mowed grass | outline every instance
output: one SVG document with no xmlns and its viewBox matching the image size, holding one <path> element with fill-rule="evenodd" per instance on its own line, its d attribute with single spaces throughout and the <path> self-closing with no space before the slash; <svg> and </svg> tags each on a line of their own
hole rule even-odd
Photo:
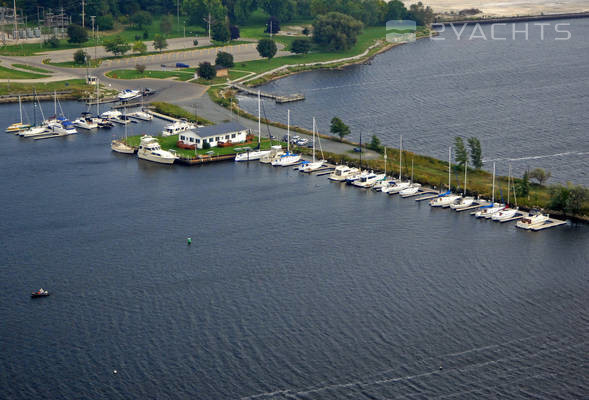
<svg viewBox="0 0 589 400">
<path fill-rule="evenodd" d="M 36 79 L 48 77 L 50 75 L 44 75 L 35 73 L 11 69 L 0 65 L 0 79 Z"/>
<path fill-rule="evenodd" d="M 12 66 L 17 68 L 24 69 L 35 72 L 43 74 L 51 74 L 52 72 L 45 69 L 44 69 L 37 67 L 24 64 L 12 64 Z"/>
<path fill-rule="evenodd" d="M 73 90 L 74 94 L 81 96 L 87 92 L 92 92 L 95 90 L 93 86 L 87 85 L 84 79 L 73 79 L 75 80 L 70 80 L 54 82 L 40 83 L 19 83 L 15 82 L 5 83 L 0 83 L 0 95 L 6 95 L 14 93 L 25 94 L 32 94 L 35 88 L 38 93 L 45 93 L 47 92 Z"/>
<path fill-rule="evenodd" d="M 108 72 L 106 75 L 111 78 L 118 79 L 142 79 L 146 78 L 161 79 L 177 78 L 175 79 L 182 81 L 187 81 L 194 78 L 194 74 L 189 72 L 179 71 L 167 71 L 145 70 L 142 74 L 136 70 L 130 70 L 124 69 L 122 70 L 116 70 Z"/>
</svg>

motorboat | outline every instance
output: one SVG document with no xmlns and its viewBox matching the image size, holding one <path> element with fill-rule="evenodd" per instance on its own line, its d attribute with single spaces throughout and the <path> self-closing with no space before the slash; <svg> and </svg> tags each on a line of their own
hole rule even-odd
<svg viewBox="0 0 589 400">
<path fill-rule="evenodd" d="M 283 167 L 292 166 L 299 163 L 301 158 L 301 155 L 288 152 L 286 152 L 278 157 L 278 158 L 272 161 L 271 164 L 273 166 L 279 166 Z"/>
<path fill-rule="evenodd" d="M 404 189 L 399 192 L 399 195 L 404 196 L 410 196 L 418 193 L 419 190 L 421 186 L 421 184 L 415 183 L 413 184 L 412 184 L 408 187 Z"/>
<path fill-rule="evenodd" d="M 529 215 L 527 217 L 523 218 L 516 223 L 516 227 L 523 229 L 529 230 L 538 227 L 542 225 L 549 220 L 549 214 L 542 214 L 539 210 L 535 210 L 535 209 L 530 211 Z"/>
<path fill-rule="evenodd" d="M 171 124 L 165 125 L 162 132 L 162 136 L 169 136 L 176 135 L 182 132 L 189 130 L 196 129 L 195 125 L 190 123 L 187 120 L 183 119 L 175 122 Z"/>
<path fill-rule="evenodd" d="M 40 290 L 31 293 L 31 297 L 34 298 L 42 297 L 46 297 L 50 295 L 49 291 L 46 290 L 42 288 L 38 289 Z"/>
<path fill-rule="evenodd" d="M 363 170 L 357 169 L 355 172 L 349 173 L 345 180 L 346 182 L 346 184 L 350 184 L 350 185 L 355 181 L 361 177 L 364 172 Z"/>
<path fill-rule="evenodd" d="M 143 135 L 141 139 L 140 145 L 137 154 L 138 154 L 138 158 L 158 163 L 167 164 L 173 164 L 178 157 L 175 153 L 161 149 L 160 145 L 156 138 L 148 135 Z"/>
<path fill-rule="evenodd" d="M 269 153 L 259 158 L 260 163 L 269 164 L 274 160 L 277 159 L 280 155 L 285 154 L 281 145 L 272 145 Z"/>
<path fill-rule="evenodd" d="M 125 89 L 118 93 L 118 98 L 121 102 L 125 102 L 141 97 L 142 95 L 141 91 L 137 90 L 127 89 Z"/>
<path fill-rule="evenodd" d="M 357 180 L 352 183 L 354 186 L 362 188 L 369 188 L 373 187 L 376 183 L 386 178 L 385 174 L 376 174 L 372 173 L 365 176 L 362 176 Z"/>
<path fill-rule="evenodd" d="M 498 222 L 506 221 L 510 219 L 515 217 L 515 216 L 519 210 L 516 208 L 504 208 L 504 209 L 492 215 L 491 218 L 494 221 L 500 221 Z"/>
<path fill-rule="evenodd" d="M 329 174 L 328 179 L 334 181 L 341 182 L 346 180 L 349 175 L 355 174 L 359 172 L 359 169 L 354 167 L 350 167 L 346 165 L 337 165 L 334 170 Z"/>
<path fill-rule="evenodd" d="M 91 113 L 85 112 L 83 113 L 82 113 L 80 117 L 73 122 L 75 127 L 88 130 L 97 129 L 98 125 L 94 120 Z"/>
<path fill-rule="evenodd" d="M 457 211 L 461 210 L 465 208 L 470 207 L 473 205 L 475 199 L 471 196 L 466 196 L 468 197 L 463 197 L 459 199 L 455 202 L 451 204 L 450 203 L 450 208 Z"/>
<path fill-rule="evenodd" d="M 129 117 L 145 121 L 149 121 L 153 120 L 153 115 L 143 111 L 139 111 L 129 114 Z"/>
<path fill-rule="evenodd" d="M 355 181 L 361 180 L 365 180 L 370 179 L 375 177 L 376 175 L 373 171 L 363 170 L 358 175 L 354 176 L 350 176 L 346 181 L 347 184 L 353 185 Z"/>
<path fill-rule="evenodd" d="M 78 133 L 73 123 L 64 117 L 59 117 L 53 120 L 48 123 L 47 128 L 52 133 L 57 135 L 64 136 Z"/>
<path fill-rule="evenodd" d="M 99 115 L 103 118 L 105 119 L 118 118 L 122 116 L 122 113 L 118 110 L 114 109 L 112 110 L 106 111 Z"/>
<path fill-rule="evenodd" d="M 46 134 L 47 134 L 48 131 L 47 126 L 43 125 L 39 126 L 33 126 L 29 128 L 18 133 L 19 136 L 26 137 L 33 137 L 40 136 Z"/>
<path fill-rule="evenodd" d="M 411 182 L 407 181 L 400 181 L 395 183 L 395 185 L 391 185 L 385 188 L 381 189 L 382 192 L 391 195 L 397 194 L 398 193 L 405 189 L 409 188 L 411 186 Z"/>
<path fill-rule="evenodd" d="M 259 160 L 263 157 L 264 157 L 268 156 L 271 152 L 271 150 L 262 150 L 256 149 L 258 150 L 247 150 L 237 154 L 236 153 L 235 162 L 245 162 L 250 161 Z"/>
<path fill-rule="evenodd" d="M 483 207 L 482 207 L 475 213 L 475 217 L 478 218 L 484 218 L 489 219 L 491 218 L 493 214 L 497 213 L 505 209 L 505 204 L 492 203 L 488 205 Z"/>
<path fill-rule="evenodd" d="M 98 128 L 105 129 L 109 129 L 114 127 L 114 125 L 109 119 L 103 118 L 94 118 L 94 122 L 97 124 Z"/>
<path fill-rule="evenodd" d="M 116 139 L 118 140 L 112 140 L 111 145 L 111 149 L 116 152 L 126 154 L 134 154 L 135 152 L 135 148 L 125 143 L 125 141 Z"/>
<path fill-rule="evenodd" d="M 371 188 L 376 191 L 381 191 L 386 188 L 395 184 L 396 180 L 389 180 L 385 178 L 376 182 L 376 184 Z"/>
</svg>

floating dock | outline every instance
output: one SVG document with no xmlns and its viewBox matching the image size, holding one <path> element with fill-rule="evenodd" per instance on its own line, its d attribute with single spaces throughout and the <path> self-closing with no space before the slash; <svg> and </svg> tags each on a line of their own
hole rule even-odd
<svg viewBox="0 0 589 400">
<path fill-rule="evenodd" d="M 276 101 L 276 103 L 286 103 L 290 102 L 301 101 L 305 99 L 304 94 L 294 94 L 285 96 L 277 95 L 261 91 L 259 96 L 272 99 Z M 251 88 L 238 84 L 232 84 L 231 87 L 239 91 L 250 95 L 257 96 L 258 94 L 258 90 Z"/>
<path fill-rule="evenodd" d="M 177 161 L 178 163 L 188 165 L 199 165 L 213 162 L 230 161 L 234 161 L 236 154 L 225 154 L 227 155 L 211 156 L 204 156 L 188 159 L 190 158 L 179 158 Z"/>
<path fill-rule="evenodd" d="M 152 110 L 146 110 L 144 111 L 152 115 L 157 118 L 172 122 L 176 122 L 180 121 L 179 119 L 156 112 Z"/>
<path fill-rule="evenodd" d="M 436 196 L 434 196 L 435 198 L 438 194 L 438 192 L 430 189 L 420 189 L 419 191 L 413 194 L 408 194 L 402 195 L 399 193 L 402 198 L 406 198 L 418 196 L 423 195 L 436 193 Z"/>
<path fill-rule="evenodd" d="M 549 219 L 543 224 L 536 226 L 531 227 L 530 230 L 534 231 L 538 231 L 550 228 L 555 227 L 566 224 L 566 221 L 559 220 L 553 219 Z"/>
<path fill-rule="evenodd" d="M 119 99 L 117 98 L 105 98 L 107 99 L 103 99 L 100 101 L 87 101 L 86 104 L 87 105 L 91 106 L 99 104 L 101 105 L 104 104 L 109 104 L 114 103 L 119 101 Z"/>
<path fill-rule="evenodd" d="M 528 216 L 528 213 L 523 212 L 519 212 L 515 214 L 514 217 L 508 219 L 502 220 L 493 220 L 496 222 L 504 223 L 518 220 Z"/>
<path fill-rule="evenodd" d="M 490 204 L 491 203 L 481 202 L 475 202 L 470 206 L 458 209 L 454 209 L 454 211 L 459 212 L 470 210 L 478 209 L 479 208 Z"/>
</svg>

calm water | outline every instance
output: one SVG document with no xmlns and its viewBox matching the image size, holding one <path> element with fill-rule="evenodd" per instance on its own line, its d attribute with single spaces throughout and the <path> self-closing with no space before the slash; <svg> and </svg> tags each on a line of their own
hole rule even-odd
<svg viewBox="0 0 589 400">
<path fill-rule="evenodd" d="M 498 172 L 507 174 L 509 158 L 518 176 L 527 168 L 541 167 L 551 171 L 555 181 L 570 181 L 589 185 L 589 39 L 589 19 L 551 21 L 544 29 L 544 41 L 538 26 L 528 25 L 528 41 L 521 32 L 512 40 L 513 25 L 496 28 L 495 37 L 510 38 L 504 41 L 491 41 L 491 27 L 483 26 L 482 30 L 488 40 L 478 39 L 468 40 L 474 28 L 466 27 L 460 41 L 449 27 L 439 41 L 421 40 L 413 44 L 398 47 L 375 58 L 371 65 L 354 66 L 342 71 L 320 71 L 301 74 L 276 81 L 264 86 L 264 90 L 277 93 L 305 93 L 306 101 L 286 105 L 264 104 L 269 118 L 286 122 L 287 107 L 295 124 L 311 128 L 311 116 L 317 116 L 320 131 L 328 133 L 331 118 L 338 115 L 353 128 L 351 138 L 357 141 L 362 131 L 365 141 L 374 133 L 387 145 L 397 146 L 401 134 L 408 149 L 447 160 L 447 150 L 455 136 L 476 136 L 481 140 L 485 161 L 497 160 Z M 257 113 L 256 98 L 240 97 L 240 104 L 251 112 Z M 558 29 L 571 31 L 571 40 L 555 41 L 567 35 L 555 32 L 556 23 L 571 23 Z M 524 24 L 516 24 L 515 29 L 522 32 L 525 28 Z"/>
<path fill-rule="evenodd" d="M 160 166 L 109 152 L 110 132 L 33 142 L 6 134 L 0 134 L 0 166 L 2 207 L 0 257 L 0 397 L 8 399 L 51 398 L 118 399 L 228 399 L 251 398 L 267 399 L 520 398 L 567 399 L 589 397 L 587 358 L 589 351 L 589 232 L 586 226 L 566 226 L 539 233 L 521 232 L 512 224 L 500 225 L 388 196 L 331 183 L 325 177 L 303 176 L 292 170 L 256 165 L 225 163 L 204 167 Z M 41 286 L 53 292 L 50 298 L 31 300 L 28 293 Z M 2 121 L 13 120 L 15 105 L 0 107 Z M 156 130 L 155 122 L 134 129 Z"/>
</svg>

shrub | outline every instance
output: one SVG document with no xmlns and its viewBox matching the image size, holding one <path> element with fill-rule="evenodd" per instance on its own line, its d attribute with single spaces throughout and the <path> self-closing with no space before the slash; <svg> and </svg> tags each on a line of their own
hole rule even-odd
<svg viewBox="0 0 589 400">
<path fill-rule="evenodd" d="M 80 49 L 75 52 L 73 57 L 74 61 L 74 63 L 78 65 L 82 65 L 86 63 L 87 53 Z"/>
<path fill-rule="evenodd" d="M 58 38 L 56 36 L 52 36 L 51 38 L 45 40 L 45 45 L 52 48 L 58 48 L 60 43 Z"/>
<path fill-rule="evenodd" d="M 198 46 L 198 42 L 199 43 L 197 39 L 194 39 L 193 42 L 193 44 L 195 47 Z"/>
<path fill-rule="evenodd" d="M 297 54 L 305 54 L 309 52 L 311 48 L 311 44 L 310 40 L 306 39 L 297 39 L 292 42 L 291 48 L 292 52 L 296 53 Z"/>
<path fill-rule="evenodd" d="M 103 16 L 98 16 L 96 20 L 96 23 L 100 29 L 101 30 L 103 31 L 108 30 L 112 30 L 114 26 L 114 20 L 112 16 L 110 15 L 105 15 Z"/>
<path fill-rule="evenodd" d="M 88 34 L 86 29 L 78 25 L 72 24 L 67 27 L 68 41 L 69 43 L 73 43 L 78 44 L 86 42 L 88 39 Z"/>
<path fill-rule="evenodd" d="M 200 62 L 198 69 L 198 73 L 199 77 L 208 80 L 215 78 L 216 74 L 216 69 L 212 66 L 210 62 L 202 62 L 201 64 Z"/>
<path fill-rule="evenodd" d="M 225 52 L 218 52 L 216 57 L 215 64 L 221 66 L 225 67 L 230 68 L 234 66 L 234 59 L 232 54 Z"/>
<path fill-rule="evenodd" d="M 141 64 L 136 64 L 135 68 L 136 70 L 139 74 L 143 74 L 146 68 L 146 66 Z"/>
<path fill-rule="evenodd" d="M 277 51 L 277 47 L 275 42 L 271 39 L 261 39 L 258 43 L 257 48 L 258 52 L 260 55 L 262 57 L 270 59 L 273 58 Z"/>
<path fill-rule="evenodd" d="M 203 145 L 202 148 L 205 149 L 210 149 L 210 147 L 211 147 L 209 142 L 207 141 L 203 141 Z"/>
</svg>

